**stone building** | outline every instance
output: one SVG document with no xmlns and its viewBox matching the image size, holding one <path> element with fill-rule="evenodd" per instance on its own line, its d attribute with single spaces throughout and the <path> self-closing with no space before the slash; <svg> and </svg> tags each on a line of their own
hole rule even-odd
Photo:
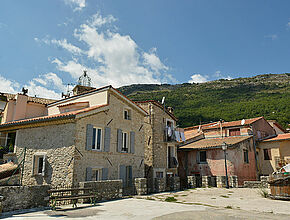
<svg viewBox="0 0 290 220">
<path fill-rule="evenodd" d="M 168 177 L 178 176 L 177 167 L 178 167 L 177 154 L 177 145 L 180 140 L 184 138 L 183 133 L 176 128 L 176 124 L 177 120 L 173 114 L 171 108 L 165 109 L 162 105 L 155 101 L 141 101 L 136 103 L 148 112 L 148 115 L 145 119 L 144 125 L 145 133 L 145 176 L 147 179 L 147 184 L 149 192 L 156 191 L 164 191 L 168 182 Z M 164 186 L 159 189 L 155 189 L 160 187 L 156 181 L 163 182 Z"/>
<path fill-rule="evenodd" d="M 18 162 L 24 160 L 23 175 L 22 185 L 32 185 L 51 184 L 55 187 L 68 186 L 77 186 L 79 182 L 95 180 L 118 179 L 122 179 L 125 188 L 130 186 L 134 177 L 144 177 L 144 127 L 144 116 L 148 114 L 146 111 L 109 85 L 98 89 L 95 89 L 57 101 L 51 103 L 47 105 L 47 115 L 45 116 L 26 119 L 4 123 L 0 125 L 0 132 L 8 132 L 12 131 L 16 133 L 15 150 Z"/>
</svg>

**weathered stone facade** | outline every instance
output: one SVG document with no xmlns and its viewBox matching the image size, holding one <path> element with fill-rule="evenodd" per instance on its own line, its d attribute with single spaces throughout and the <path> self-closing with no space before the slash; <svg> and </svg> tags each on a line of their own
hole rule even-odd
<svg viewBox="0 0 290 220">
<path fill-rule="evenodd" d="M 167 121 L 172 121 L 174 128 L 176 125 L 176 119 L 171 116 L 167 111 L 164 111 L 164 108 L 157 103 L 153 101 L 146 102 L 138 102 L 139 105 L 148 112 L 149 116 L 145 120 L 144 126 L 145 132 L 145 176 L 148 181 L 148 190 L 151 192 L 158 190 L 162 190 L 162 188 L 156 187 L 155 177 L 164 178 L 168 175 L 171 176 L 177 176 L 177 165 L 173 167 L 168 156 L 168 151 L 172 150 L 171 151 L 171 157 L 176 157 L 177 162 L 177 141 L 170 141 L 166 140 L 165 130 Z M 161 172 L 163 176 L 156 176 L 160 174 Z"/>
<path fill-rule="evenodd" d="M 18 210 L 39 207 L 44 207 L 48 206 L 48 195 L 49 197 L 48 191 L 51 187 L 48 185 L 44 185 L 40 186 L 8 186 L 0 187 L 0 195 L 4 197 L 2 203 L 2 211 L 5 212 L 16 210 Z"/>
<path fill-rule="evenodd" d="M 135 181 L 134 186 L 135 184 L 135 194 L 140 195 L 146 195 L 148 193 L 147 190 L 147 179 L 145 178 L 136 178 Z"/>
<path fill-rule="evenodd" d="M 175 176 L 173 177 L 168 177 L 167 180 L 167 186 L 169 191 L 179 191 L 180 189 L 180 178 Z"/>
<path fill-rule="evenodd" d="M 166 178 L 154 178 L 153 181 L 154 179 L 153 184 L 154 182 L 154 187 L 153 191 L 154 190 L 153 192 L 162 192 L 166 191 Z"/>
<path fill-rule="evenodd" d="M 17 157 L 18 163 L 22 161 L 24 154 L 25 156 L 23 175 L 23 185 L 37 185 L 50 184 L 54 187 L 77 187 L 80 182 L 95 180 L 112 180 L 123 179 L 124 187 L 134 190 L 133 183 L 134 178 L 140 178 L 144 177 L 144 121 L 145 111 L 128 99 L 109 87 L 106 93 L 102 92 L 102 100 L 108 103 L 94 109 L 94 106 L 72 118 L 62 118 L 51 120 L 50 115 L 47 121 L 29 124 L 25 123 L 8 129 L 17 130 L 15 150 Z M 102 130 L 99 137 L 100 143 L 100 149 L 88 149 L 88 126 Z M 120 144 L 124 145 L 123 138 L 119 139 L 120 132 L 127 134 L 126 144 L 128 149 L 124 151 L 120 149 Z M 124 115 L 125 109 L 130 111 L 130 118 L 125 120 Z M 39 167 L 39 154 L 44 160 L 43 166 Z M 44 169 L 41 173 L 35 171 L 35 169 Z M 93 100 L 92 94 L 89 98 Z M 82 100 L 86 99 L 82 95 Z"/>
</svg>

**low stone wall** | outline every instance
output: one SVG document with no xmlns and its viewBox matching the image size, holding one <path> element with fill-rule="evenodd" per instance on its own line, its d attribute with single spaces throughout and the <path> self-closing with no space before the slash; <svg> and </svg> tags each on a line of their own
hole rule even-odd
<svg viewBox="0 0 290 220">
<path fill-rule="evenodd" d="M 217 176 L 217 180 L 216 178 L 217 182 L 217 187 L 220 188 L 225 188 L 226 186 L 226 176 Z"/>
<path fill-rule="evenodd" d="M 267 188 L 268 186 L 269 185 L 265 182 L 259 181 L 244 181 L 244 183 L 243 187 L 246 188 Z"/>
<path fill-rule="evenodd" d="M 268 176 L 260 176 L 260 181 L 263 182 L 263 183 L 266 188 L 270 188 L 270 184 L 268 183 L 270 179 L 270 177 Z"/>
<path fill-rule="evenodd" d="M 37 186 L 6 186 L 0 187 L 0 196 L 3 196 L 2 207 L 2 211 L 5 212 L 16 210 L 32 208 L 39 207 L 44 207 L 48 206 L 48 202 L 49 195 L 48 190 L 50 189 L 50 185 L 41 185 Z"/>
<path fill-rule="evenodd" d="M 103 181 L 94 181 L 80 182 L 79 185 L 80 188 L 95 188 L 96 190 L 96 195 L 97 201 L 108 200 L 110 200 L 120 198 L 122 197 L 122 190 L 123 186 L 122 184 L 122 180 L 105 180 Z"/>
<path fill-rule="evenodd" d="M 196 176 L 187 176 L 187 187 L 190 188 L 197 188 L 197 180 Z"/>
<path fill-rule="evenodd" d="M 162 192 L 166 191 L 166 178 L 154 178 L 154 192 Z"/>
<path fill-rule="evenodd" d="M 170 191 L 176 191 L 180 190 L 180 177 L 168 177 L 167 182 L 168 180 L 167 185 L 168 186 Z"/>
<path fill-rule="evenodd" d="M 238 186 L 238 177 L 236 176 L 230 176 L 229 185 L 229 186 L 233 188 L 237 188 Z"/>
<path fill-rule="evenodd" d="M 134 181 L 135 189 L 135 193 L 138 195 L 146 195 L 147 193 L 147 179 L 145 178 L 135 178 L 135 183 Z"/>
<path fill-rule="evenodd" d="M 14 175 L 10 177 L 5 178 L 0 180 L 0 186 L 19 186 L 20 184 L 20 174 L 16 174 L 18 175 Z"/>
</svg>

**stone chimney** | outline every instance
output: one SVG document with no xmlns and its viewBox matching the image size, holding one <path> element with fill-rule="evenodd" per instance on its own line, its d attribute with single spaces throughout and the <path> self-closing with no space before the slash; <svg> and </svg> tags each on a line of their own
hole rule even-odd
<svg viewBox="0 0 290 220">
<path fill-rule="evenodd" d="M 171 107 L 167 107 L 168 112 L 171 112 L 169 113 L 174 114 L 174 109 Z"/>
<path fill-rule="evenodd" d="M 76 85 L 73 90 L 73 95 L 77 95 L 90 91 L 96 89 L 93 87 L 80 85 Z"/>
</svg>

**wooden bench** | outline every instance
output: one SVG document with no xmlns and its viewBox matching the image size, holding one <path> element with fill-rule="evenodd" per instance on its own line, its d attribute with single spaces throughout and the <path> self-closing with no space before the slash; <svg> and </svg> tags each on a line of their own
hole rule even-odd
<svg viewBox="0 0 290 220">
<path fill-rule="evenodd" d="M 95 188 L 67 188 L 65 189 L 53 189 L 48 191 L 50 195 L 49 197 L 50 205 L 54 211 L 56 209 L 56 205 L 57 201 L 64 201 L 71 200 L 74 208 L 78 206 L 76 205 L 79 199 L 90 199 L 91 204 L 92 204 L 96 205 L 97 197 L 97 193 Z"/>
</svg>

